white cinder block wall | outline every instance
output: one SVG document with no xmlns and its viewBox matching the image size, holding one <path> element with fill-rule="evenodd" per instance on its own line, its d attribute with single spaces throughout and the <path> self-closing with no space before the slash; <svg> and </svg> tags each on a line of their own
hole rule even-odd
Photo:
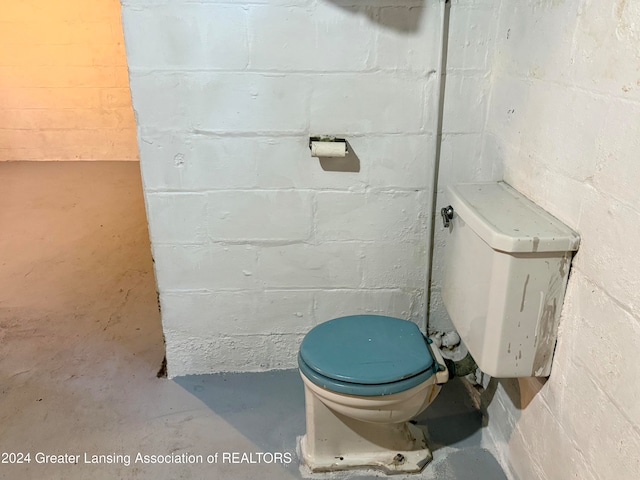
<svg viewBox="0 0 640 480">
<path fill-rule="evenodd" d="M 24 0 L 3 2 L 0 17 L 0 161 L 137 160 L 135 125 L 128 85 L 126 60 L 118 0 L 59 0 L 53 1 Z"/>
<path fill-rule="evenodd" d="M 300 338 L 314 325 L 340 315 L 371 312 L 402 317 L 424 323 L 429 182 L 433 161 L 432 152 L 435 70 L 440 29 L 439 2 L 418 0 L 198 1 L 127 0 L 123 2 L 123 19 L 134 108 L 137 116 L 141 163 L 160 298 L 170 376 L 219 371 L 252 371 L 294 367 Z M 461 41 L 452 43 L 452 88 L 462 93 L 451 95 L 444 157 L 449 161 L 460 152 L 464 158 L 444 174 L 478 169 L 487 82 L 487 33 L 477 22 L 496 22 L 490 11 L 494 2 L 456 2 L 454 19 Z M 325 171 L 308 150 L 309 135 L 344 135 L 359 160 L 359 172 Z"/>
<path fill-rule="evenodd" d="M 485 400 L 489 403 L 489 430 L 502 446 L 503 459 L 520 479 L 545 479 L 614 480 L 638 478 L 640 470 L 640 248 L 640 129 L 640 5 L 636 2 L 601 2 L 586 0 L 574 2 L 545 1 L 502 2 L 492 88 L 492 96 L 484 156 L 495 156 L 504 166 L 505 180 L 582 234 L 582 243 L 573 264 L 561 321 L 559 339 L 549 380 L 492 381 Z"/>
</svg>

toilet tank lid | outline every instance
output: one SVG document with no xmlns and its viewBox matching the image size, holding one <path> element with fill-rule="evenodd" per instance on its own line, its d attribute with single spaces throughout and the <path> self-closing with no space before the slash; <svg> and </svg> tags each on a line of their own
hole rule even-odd
<svg viewBox="0 0 640 480">
<path fill-rule="evenodd" d="M 579 235 L 560 221 L 504 182 L 484 182 L 480 183 L 459 184 L 448 187 L 448 195 L 455 214 L 459 215 L 475 233 L 494 249 L 511 253 L 540 252 L 559 252 L 574 251 L 578 249 L 580 239 Z"/>
</svg>

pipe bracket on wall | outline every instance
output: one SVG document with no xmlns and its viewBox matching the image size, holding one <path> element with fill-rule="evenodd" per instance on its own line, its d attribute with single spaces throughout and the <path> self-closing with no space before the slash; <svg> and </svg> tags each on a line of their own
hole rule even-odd
<svg viewBox="0 0 640 480">
<path fill-rule="evenodd" d="M 453 217 L 454 213 L 454 208 L 450 205 L 441 209 L 441 215 L 443 220 L 443 224 L 444 228 L 448 228 L 450 225 L 450 221 Z"/>
</svg>

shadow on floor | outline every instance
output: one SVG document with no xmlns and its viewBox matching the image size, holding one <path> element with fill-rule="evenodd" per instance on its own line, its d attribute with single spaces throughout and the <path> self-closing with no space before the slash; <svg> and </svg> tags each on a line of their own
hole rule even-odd
<svg viewBox="0 0 640 480">
<path fill-rule="evenodd" d="M 418 424 L 426 426 L 428 430 L 431 447 L 434 451 L 444 447 L 461 448 L 480 445 L 481 441 L 483 421 L 482 413 L 476 409 L 466 389 L 461 380 L 456 378 L 444 385 L 438 396 L 430 406 L 420 415 L 416 419 Z"/>
<path fill-rule="evenodd" d="M 303 385 L 297 370 L 271 372 L 231 374 L 201 375 L 178 377 L 174 381 L 190 393 L 197 397 L 215 413 L 229 423 L 244 436 L 265 452 L 290 452 L 296 457 L 293 463 L 282 466 L 291 472 L 298 473 L 298 461 L 296 453 L 296 438 L 304 434 L 305 423 L 304 416 L 304 400 Z"/>
<path fill-rule="evenodd" d="M 176 377 L 175 382 L 204 403 L 213 411 L 265 452 L 296 452 L 296 438 L 304 434 L 305 425 L 303 385 L 297 370 L 257 373 L 223 374 Z M 438 397 L 425 413 L 416 419 L 419 424 L 427 425 L 434 454 L 434 461 L 420 474 L 405 478 L 451 480 L 501 480 L 506 478 L 499 465 L 491 453 L 481 447 L 482 414 L 474 407 L 463 384 L 457 378 L 445 386 Z M 367 476 L 361 476 L 362 472 L 331 473 L 331 478 L 367 479 L 380 477 L 373 472 Z M 297 455 L 294 463 L 282 466 L 292 473 L 300 477 Z M 312 477 L 327 478 L 326 474 L 319 474 Z M 397 480 L 406 476 L 394 476 Z"/>
</svg>

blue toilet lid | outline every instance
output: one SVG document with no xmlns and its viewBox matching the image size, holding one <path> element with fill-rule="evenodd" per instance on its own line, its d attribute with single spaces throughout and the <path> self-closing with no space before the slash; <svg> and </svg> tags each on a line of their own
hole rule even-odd
<svg viewBox="0 0 640 480">
<path fill-rule="evenodd" d="M 354 315 L 331 320 L 314 327 L 305 337 L 300 348 L 300 359 L 312 370 L 323 377 L 341 382 L 364 385 L 378 385 L 396 382 L 425 373 L 432 374 L 434 362 L 425 338 L 415 323 L 392 317 L 373 315 Z"/>
</svg>

